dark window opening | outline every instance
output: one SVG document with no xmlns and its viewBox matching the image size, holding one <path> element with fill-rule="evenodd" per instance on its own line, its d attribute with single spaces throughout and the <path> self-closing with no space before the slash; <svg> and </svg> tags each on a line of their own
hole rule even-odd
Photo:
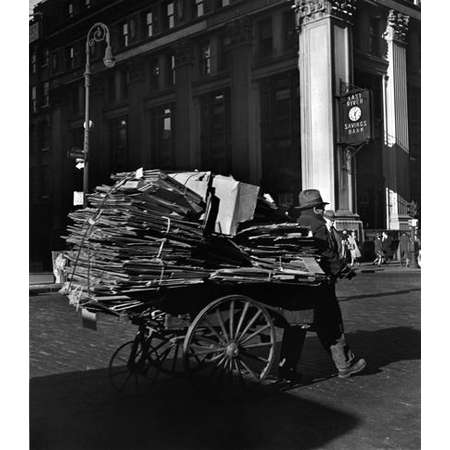
<svg viewBox="0 0 450 450">
<path fill-rule="evenodd" d="M 155 166 L 162 169 L 175 169 L 175 164 L 174 154 L 175 152 L 175 140 L 174 117 L 174 109 L 171 105 L 154 108 L 152 111 L 152 159 Z"/>
<path fill-rule="evenodd" d="M 173 1 L 170 1 L 163 4 L 163 18 L 164 24 L 163 22 L 164 29 L 170 29 L 174 27 L 175 25 L 175 5 Z"/>
<path fill-rule="evenodd" d="M 75 47 L 71 46 L 66 49 L 66 66 L 68 70 L 74 69 L 76 67 L 77 63 L 77 52 Z"/>
<path fill-rule="evenodd" d="M 52 72 L 55 73 L 58 71 L 59 67 L 59 56 L 56 52 L 52 54 L 52 60 L 51 58 L 52 64 Z"/>
<path fill-rule="evenodd" d="M 216 173 L 227 175 L 231 172 L 231 144 L 230 121 L 229 90 L 227 90 L 207 94 L 201 97 L 201 148 L 202 168 L 206 170 L 211 170 Z"/>
<path fill-rule="evenodd" d="M 285 50 L 288 51 L 294 48 L 298 48 L 297 34 L 295 26 L 295 15 L 292 11 L 284 13 L 283 18 L 283 24 L 284 46 Z"/>
<path fill-rule="evenodd" d="M 44 49 L 42 57 L 41 66 L 43 68 L 48 66 L 49 62 L 49 58 L 50 52 L 49 54 L 49 49 Z"/>
<path fill-rule="evenodd" d="M 210 44 L 211 43 L 207 42 L 200 46 L 200 71 L 201 75 L 209 75 L 211 72 L 211 49 Z"/>
<path fill-rule="evenodd" d="M 50 103 L 49 84 L 49 82 L 44 82 L 43 85 L 42 105 L 42 107 L 48 107 Z"/>
<path fill-rule="evenodd" d="M 153 36 L 155 31 L 154 28 L 154 23 L 153 12 L 151 11 L 146 13 L 146 35 L 147 37 L 151 37 Z"/>
<path fill-rule="evenodd" d="M 37 56 L 36 51 L 33 51 L 31 55 L 31 71 L 34 75 L 37 71 Z"/>
<path fill-rule="evenodd" d="M 381 56 L 382 45 L 381 26 L 381 22 L 380 18 L 376 17 L 371 17 L 369 24 L 369 52 L 373 55 L 377 56 Z"/>
<path fill-rule="evenodd" d="M 129 28 L 128 23 L 124 22 L 126 23 L 122 23 L 120 27 L 121 32 L 121 36 L 120 43 L 121 47 L 128 47 L 129 43 Z"/>
<path fill-rule="evenodd" d="M 36 86 L 32 86 L 31 91 L 31 109 L 33 113 L 36 113 L 37 111 L 37 90 Z"/>
<path fill-rule="evenodd" d="M 150 86 L 151 90 L 155 90 L 159 89 L 160 66 L 157 56 L 150 61 Z"/>
<path fill-rule="evenodd" d="M 112 166 L 111 168 L 112 172 L 115 172 L 127 170 L 128 160 L 128 129 L 127 116 L 117 118 L 110 121 L 111 152 L 111 162 Z"/>
<path fill-rule="evenodd" d="M 190 0 L 192 1 L 193 9 L 193 17 L 200 17 L 204 15 L 206 11 L 206 5 L 207 7 L 205 0 Z"/>
<path fill-rule="evenodd" d="M 269 57 L 272 53 L 273 40 L 272 29 L 272 19 L 268 18 L 259 22 L 258 25 L 259 49 L 259 57 Z"/>
<path fill-rule="evenodd" d="M 176 81 L 175 55 L 171 54 L 167 56 L 167 86 L 171 86 L 175 85 Z"/>
</svg>

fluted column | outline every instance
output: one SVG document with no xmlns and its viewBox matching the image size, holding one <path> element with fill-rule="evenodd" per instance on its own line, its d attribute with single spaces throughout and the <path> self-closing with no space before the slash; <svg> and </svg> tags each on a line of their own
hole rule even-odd
<svg viewBox="0 0 450 450">
<path fill-rule="evenodd" d="M 387 19 L 387 27 L 384 35 L 387 45 L 387 58 L 389 63 L 387 73 L 384 79 L 384 90 L 383 94 L 384 106 L 385 142 L 383 164 L 384 177 L 386 181 L 386 226 L 390 229 L 397 229 L 406 228 L 408 219 L 406 203 L 409 199 L 409 147 L 408 124 L 407 88 L 406 65 L 406 48 L 409 17 L 394 10 L 390 10 Z"/>
<path fill-rule="evenodd" d="M 249 141 L 250 137 L 249 128 L 250 121 L 251 87 L 251 72 L 252 24 L 248 16 L 234 21 L 228 25 L 227 34 L 230 39 L 229 43 L 232 63 L 231 72 L 231 132 L 232 154 L 232 173 L 235 178 L 244 181 L 248 181 L 250 172 L 250 167 Z"/>
<path fill-rule="evenodd" d="M 324 199 L 331 203 L 330 207 L 339 211 L 344 215 L 351 217 L 353 208 L 351 180 L 346 159 L 343 155 L 344 150 L 336 145 L 337 117 L 338 106 L 336 96 L 340 94 L 340 85 L 352 83 L 352 71 L 351 26 L 357 0 L 342 1 L 338 0 L 295 0 L 295 8 L 297 27 L 299 34 L 299 56 L 298 60 L 300 79 L 301 153 L 302 189 L 314 188 L 320 190 Z"/>
</svg>

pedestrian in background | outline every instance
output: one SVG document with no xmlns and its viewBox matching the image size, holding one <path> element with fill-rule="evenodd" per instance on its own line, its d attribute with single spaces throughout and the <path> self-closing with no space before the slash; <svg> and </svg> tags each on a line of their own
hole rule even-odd
<svg viewBox="0 0 450 450">
<path fill-rule="evenodd" d="M 400 259 L 401 265 L 402 267 L 406 267 L 408 268 L 410 264 L 410 255 L 414 250 L 414 243 L 410 236 L 407 233 L 403 232 L 399 240 Z"/>
<path fill-rule="evenodd" d="M 386 264 L 390 262 L 392 258 L 392 240 L 390 236 L 385 232 L 383 231 L 381 240 L 382 242 L 382 248 L 384 261 L 382 262 Z"/>
<path fill-rule="evenodd" d="M 323 217 L 324 217 L 328 231 L 329 231 L 337 245 L 337 249 L 338 253 L 341 257 L 343 257 L 342 242 L 342 236 L 340 232 L 336 229 L 335 224 L 335 214 L 334 210 L 326 210 Z"/>
<path fill-rule="evenodd" d="M 350 253 L 350 265 L 352 268 L 355 264 L 359 266 L 359 258 L 361 257 L 361 253 L 359 249 L 355 231 L 353 229 L 347 239 L 349 251 Z"/>
<path fill-rule="evenodd" d="M 373 264 L 375 264 L 379 266 L 383 263 L 384 257 L 381 238 L 379 233 L 376 233 L 374 240 L 374 251 L 376 256 L 374 262 L 373 260 Z"/>
<path fill-rule="evenodd" d="M 344 229 L 342 232 L 341 248 L 342 254 L 342 258 L 347 262 L 351 261 L 350 260 L 350 254 L 348 242 L 348 234 L 347 230 Z"/>
</svg>

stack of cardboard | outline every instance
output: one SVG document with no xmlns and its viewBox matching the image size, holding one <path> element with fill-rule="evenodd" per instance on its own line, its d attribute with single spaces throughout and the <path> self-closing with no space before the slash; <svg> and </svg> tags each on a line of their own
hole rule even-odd
<svg viewBox="0 0 450 450">
<path fill-rule="evenodd" d="M 100 186 L 88 197 L 90 206 L 68 214 L 74 223 L 67 228 L 69 233 L 65 238 L 71 249 L 67 274 L 70 288 L 77 289 L 92 297 L 99 296 L 128 294 L 164 286 L 168 287 L 202 282 L 213 270 L 207 267 L 203 249 L 207 248 L 211 254 L 218 253 L 212 246 L 208 246 L 203 235 L 201 218 L 205 208 L 204 203 L 200 197 L 161 171 L 152 170 L 143 172 L 141 179 L 136 179 L 135 173 L 121 173 L 113 177 L 117 182 L 115 186 Z M 215 268 L 242 264 L 242 256 L 235 262 L 232 255 L 228 255 L 221 260 L 216 258 Z"/>
<path fill-rule="evenodd" d="M 126 310 L 142 304 L 145 294 L 158 292 L 161 287 L 168 289 L 202 283 L 208 280 L 219 283 L 223 281 L 247 282 L 288 279 L 294 281 L 315 281 L 323 274 L 314 259 L 317 255 L 309 230 L 288 222 L 264 224 L 275 220 L 279 221 L 287 219 L 276 207 L 258 194 L 259 188 L 242 184 L 229 177 L 220 177 L 215 182 L 210 173 L 201 179 L 198 174 L 171 176 L 158 170 L 113 174 L 114 186 L 99 185 L 88 197 L 89 207 L 68 214 L 73 224 L 68 226 L 66 240 L 71 247 L 66 268 L 66 292 L 76 292 L 79 299 L 96 302 L 97 306 L 112 311 Z M 219 203 L 212 218 L 212 226 L 207 230 L 213 211 L 210 200 L 214 196 Z M 200 189 L 191 190 L 188 186 L 195 182 Z M 226 196 L 227 185 L 234 195 Z"/>
</svg>

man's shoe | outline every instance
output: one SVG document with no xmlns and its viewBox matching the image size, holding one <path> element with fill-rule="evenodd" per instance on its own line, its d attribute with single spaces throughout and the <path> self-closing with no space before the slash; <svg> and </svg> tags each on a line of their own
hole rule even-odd
<svg viewBox="0 0 450 450">
<path fill-rule="evenodd" d="M 350 377 L 350 376 L 360 372 L 365 368 L 367 364 L 365 360 L 366 359 L 360 358 L 349 366 L 348 368 L 344 369 L 339 369 L 338 373 L 338 377 L 341 378 L 346 378 Z"/>
</svg>

